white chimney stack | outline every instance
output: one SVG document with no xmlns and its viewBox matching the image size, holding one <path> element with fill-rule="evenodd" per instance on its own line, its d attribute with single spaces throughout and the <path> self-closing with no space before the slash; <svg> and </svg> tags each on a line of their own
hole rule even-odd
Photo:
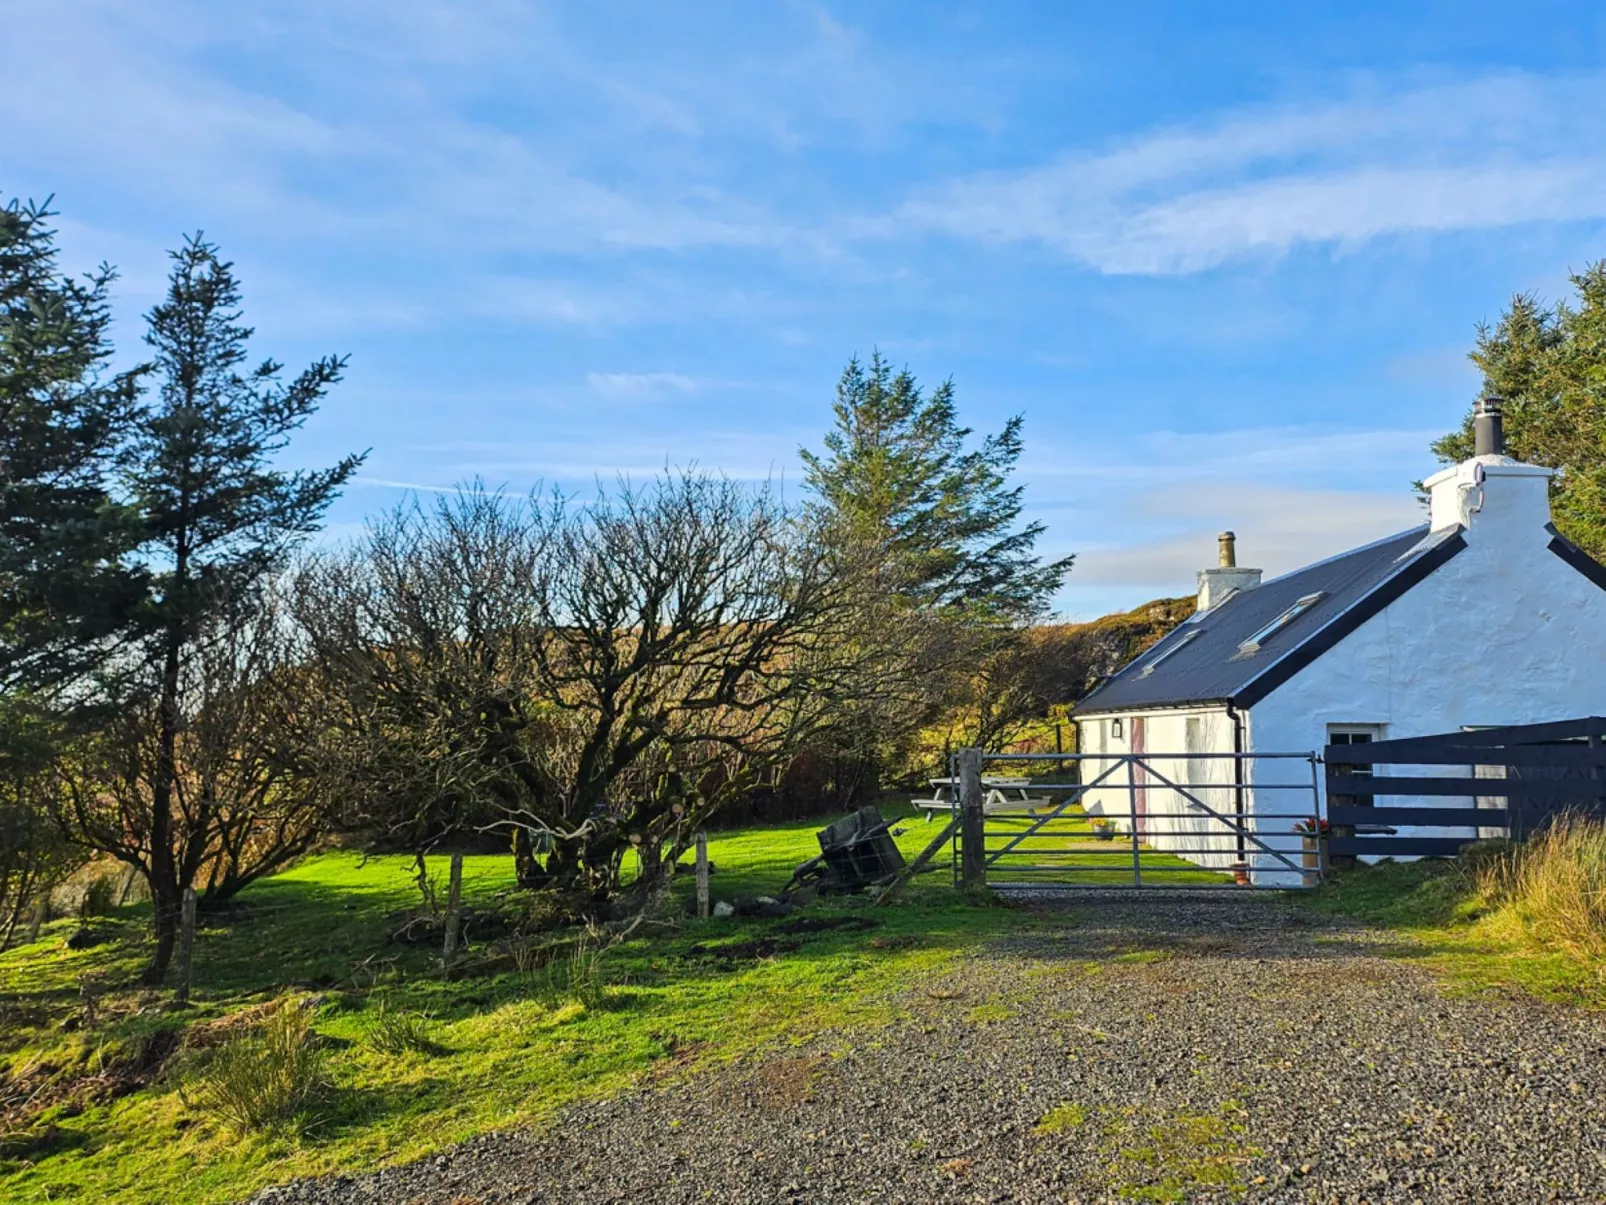
<svg viewBox="0 0 1606 1205">
<path fill-rule="evenodd" d="M 1201 570 L 1198 574 L 1198 612 L 1207 611 L 1218 605 L 1231 594 L 1255 588 L 1260 584 L 1262 573 L 1260 569 L 1237 567 L 1235 535 L 1232 531 L 1221 532 L 1218 538 L 1218 567 Z"/>
<path fill-rule="evenodd" d="M 1548 482 L 1554 471 L 1538 466 L 1518 462 L 1505 454 L 1500 398 L 1481 398 L 1474 412 L 1475 456 L 1435 474 L 1424 481 L 1430 497 L 1430 527 L 1435 531 L 1458 525 L 1466 529 L 1469 539 L 1501 538 L 1509 533 L 1519 539 L 1532 536 L 1550 521 Z"/>
</svg>

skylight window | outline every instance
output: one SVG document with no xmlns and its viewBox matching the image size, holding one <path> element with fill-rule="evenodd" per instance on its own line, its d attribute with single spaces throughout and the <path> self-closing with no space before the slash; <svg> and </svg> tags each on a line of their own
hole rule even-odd
<svg viewBox="0 0 1606 1205">
<path fill-rule="evenodd" d="M 1239 645 L 1239 653 L 1248 654 L 1258 651 L 1265 643 L 1314 606 L 1324 597 L 1324 593 L 1318 592 L 1300 598 L 1291 606 Z"/>
<path fill-rule="evenodd" d="M 1157 667 L 1196 638 L 1202 633 L 1198 629 L 1186 633 L 1177 641 L 1154 657 L 1139 673 L 1138 677 L 1146 677 L 1152 674 Z"/>
</svg>

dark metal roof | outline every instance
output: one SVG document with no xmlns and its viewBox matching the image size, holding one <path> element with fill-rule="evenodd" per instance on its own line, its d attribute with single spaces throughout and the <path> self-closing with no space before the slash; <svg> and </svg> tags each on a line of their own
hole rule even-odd
<svg viewBox="0 0 1606 1205">
<path fill-rule="evenodd" d="M 1317 563 L 1233 595 L 1208 612 L 1190 618 L 1084 698 L 1074 709 L 1078 715 L 1205 702 L 1230 702 L 1246 707 L 1273 690 L 1466 546 L 1458 527 L 1430 534 L 1425 525 Z M 1242 648 L 1249 639 L 1312 594 L 1320 597 L 1263 640 L 1257 648 Z"/>
</svg>

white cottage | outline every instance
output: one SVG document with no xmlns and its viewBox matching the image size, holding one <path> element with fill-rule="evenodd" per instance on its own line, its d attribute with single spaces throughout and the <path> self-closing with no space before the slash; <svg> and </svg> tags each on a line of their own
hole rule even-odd
<svg viewBox="0 0 1606 1205">
<path fill-rule="evenodd" d="M 1490 399 L 1475 416 L 1477 455 L 1428 479 L 1429 523 L 1262 583 L 1260 570 L 1237 567 L 1233 533 L 1222 534 L 1218 567 L 1200 572 L 1198 612 L 1088 695 L 1075 709 L 1085 782 L 1099 775 L 1101 753 L 1157 755 L 1133 786 L 1124 765 L 1084 801 L 1129 830 L 1132 815 L 1147 843 L 1220 870 L 1246 860 L 1260 881 L 1283 881 L 1255 851 L 1209 813 L 1260 815 L 1255 828 L 1282 849 L 1299 848 L 1280 812 L 1309 806 L 1310 795 L 1259 789 L 1256 785 L 1311 777 L 1308 765 L 1261 760 L 1264 754 L 1319 751 L 1326 745 L 1443 733 L 1474 727 L 1533 723 L 1606 713 L 1606 569 L 1559 535 L 1549 521 L 1549 470 L 1505 456 L 1498 403 Z M 1468 800 L 1423 798 L 1411 804 L 1469 807 Z M 1207 754 L 1250 754 L 1242 761 Z"/>
</svg>

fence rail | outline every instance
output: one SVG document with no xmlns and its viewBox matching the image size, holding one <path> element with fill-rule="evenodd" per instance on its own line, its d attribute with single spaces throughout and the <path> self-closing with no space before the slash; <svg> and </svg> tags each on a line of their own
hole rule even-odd
<svg viewBox="0 0 1606 1205">
<path fill-rule="evenodd" d="M 1338 859 L 1365 856 L 1451 856 L 1480 835 L 1524 836 L 1563 811 L 1606 813 L 1606 718 L 1586 717 L 1574 720 L 1456 732 L 1421 737 L 1328 746 L 1324 753 L 1330 855 Z M 1412 800 L 1441 798 L 1469 801 L 1460 807 L 1417 803 L 1379 804 L 1385 798 Z M 1398 828 L 1469 829 L 1465 836 L 1430 833 L 1399 834 Z M 1396 772 L 1405 767 L 1433 768 L 1439 772 L 1417 775 Z M 1465 770 L 1460 776 L 1442 773 L 1449 766 Z M 1374 767 L 1388 767 L 1393 773 L 1374 773 Z"/>
</svg>

